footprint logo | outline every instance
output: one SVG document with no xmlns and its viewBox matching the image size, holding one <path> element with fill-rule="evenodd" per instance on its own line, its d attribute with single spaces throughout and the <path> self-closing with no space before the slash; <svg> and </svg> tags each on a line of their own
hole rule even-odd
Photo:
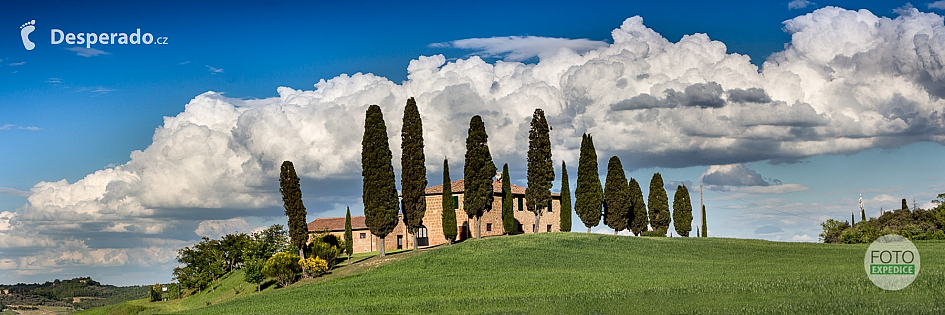
<svg viewBox="0 0 945 315">
<path fill-rule="evenodd" d="M 29 39 L 29 35 L 35 30 L 35 19 L 21 25 L 21 38 L 23 42 L 24 46 L 26 50 L 32 50 L 35 48 L 35 44 Z"/>
</svg>

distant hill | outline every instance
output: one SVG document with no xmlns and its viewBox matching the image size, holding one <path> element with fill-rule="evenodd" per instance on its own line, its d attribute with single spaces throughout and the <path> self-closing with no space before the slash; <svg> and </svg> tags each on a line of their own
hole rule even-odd
<svg viewBox="0 0 945 315">
<path fill-rule="evenodd" d="M 0 304 L 7 305 L 34 306 L 51 306 L 70 307 L 78 310 L 98 307 L 115 304 L 130 300 L 146 297 L 149 291 L 147 286 L 139 286 L 119 287 L 111 285 L 104 285 L 88 277 L 65 280 L 56 279 L 50 282 L 30 284 L 0 285 Z"/>
</svg>

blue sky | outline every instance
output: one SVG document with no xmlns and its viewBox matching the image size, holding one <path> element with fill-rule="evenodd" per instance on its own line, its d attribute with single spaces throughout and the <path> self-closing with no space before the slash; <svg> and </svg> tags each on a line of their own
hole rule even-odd
<svg viewBox="0 0 945 315">
<path fill-rule="evenodd" d="M 545 108 L 556 131 L 554 159 L 568 161 L 572 189 L 576 184 L 576 154 L 582 132 L 594 133 L 602 172 L 610 155 L 621 157 L 628 176 L 638 179 L 646 193 L 652 173 L 660 171 L 667 183 L 687 183 L 696 203 L 700 183 L 712 188 L 705 193 L 711 236 L 815 242 L 824 218 L 846 219 L 857 207 L 862 193 L 869 216 L 899 206 L 901 197 L 924 207 L 944 189 L 941 157 L 945 152 L 942 92 L 934 89 L 945 81 L 941 66 L 930 62 L 942 48 L 944 2 L 852 1 L 626 2 L 600 1 L 532 3 L 502 1 L 461 5 L 438 2 L 295 3 L 281 0 L 255 4 L 187 1 L 153 4 L 119 2 L 94 4 L 41 2 L 15 4 L 0 13 L 0 80 L 0 240 L 0 283 L 43 281 L 87 275 L 107 283 L 134 284 L 170 281 L 176 249 L 208 236 L 283 222 L 271 161 L 293 159 L 299 165 L 309 218 L 343 215 L 345 205 L 360 213 L 360 175 L 356 161 L 360 132 L 364 105 L 382 104 L 392 134 L 407 96 L 417 96 L 426 123 L 429 182 L 441 179 L 440 158 L 450 157 L 452 174 L 461 174 L 463 126 L 471 115 L 484 115 L 497 163 L 510 163 L 513 178 L 524 184 L 522 123 L 534 107 Z M 74 45 L 49 43 L 52 28 L 68 33 L 147 33 L 167 39 L 167 45 Z M 33 20 L 35 50 L 24 49 L 20 27 Z M 914 38 L 930 37 L 932 55 L 923 55 Z M 203 174 L 207 168 L 233 166 L 227 172 Z M 601 223 L 595 232 L 613 233 Z M 585 230 L 576 216 L 574 230 Z"/>
</svg>

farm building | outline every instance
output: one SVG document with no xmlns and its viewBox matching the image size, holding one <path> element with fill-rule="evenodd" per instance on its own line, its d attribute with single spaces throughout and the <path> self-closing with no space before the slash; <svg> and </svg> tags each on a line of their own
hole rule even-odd
<svg viewBox="0 0 945 315">
<path fill-rule="evenodd" d="M 425 193 L 427 209 L 423 220 L 424 224 L 418 232 L 418 247 L 426 247 L 448 243 L 443 233 L 441 216 L 442 210 L 442 198 L 443 184 L 426 188 Z M 491 210 L 482 214 L 481 232 L 483 237 L 505 234 L 501 214 L 502 204 L 502 180 L 494 180 L 493 185 L 494 199 Z M 475 236 L 475 219 L 468 217 L 463 207 L 464 180 L 456 180 L 450 184 L 454 200 L 458 235 L 458 241 Z M 535 222 L 534 213 L 525 209 L 525 187 L 511 185 L 513 200 L 513 209 L 518 233 L 532 233 Z M 352 216 L 352 226 L 353 248 L 355 253 L 377 251 L 379 238 L 372 234 L 366 225 L 364 216 Z M 559 232 L 560 193 L 552 193 L 552 201 L 550 207 L 545 207 L 538 226 L 541 232 Z M 389 250 L 409 248 L 413 248 L 413 237 L 407 230 L 400 213 L 398 225 L 385 239 L 385 248 Z M 341 217 L 319 218 L 307 224 L 310 232 L 322 232 L 326 231 L 343 239 L 345 218 Z"/>
</svg>

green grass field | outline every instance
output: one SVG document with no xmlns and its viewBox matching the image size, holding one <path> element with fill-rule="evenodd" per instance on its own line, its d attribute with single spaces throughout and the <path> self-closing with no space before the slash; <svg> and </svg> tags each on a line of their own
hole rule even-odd
<svg viewBox="0 0 945 315">
<path fill-rule="evenodd" d="M 920 274 L 913 284 L 901 291 L 885 291 L 870 283 L 863 269 L 863 259 L 867 245 L 847 245 L 773 242 L 758 240 L 703 238 L 644 238 L 578 233 L 543 233 L 469 241 L 451 246 L 393 255 L 389 263 L 380 264 L 376 257 L 338 268 L 330 278 L 310 280 L 287 288 L 222 300 L 209 306 L 184 307 L 159 311 L 201 314 L 288 314 L 311 313 L 334 314 L 369 313 L 497 313 L 506 314 L 593 313 L 813 313 L 945 313 L 945 242 L 916 242 L 922 261 Z"/>
</svg>

